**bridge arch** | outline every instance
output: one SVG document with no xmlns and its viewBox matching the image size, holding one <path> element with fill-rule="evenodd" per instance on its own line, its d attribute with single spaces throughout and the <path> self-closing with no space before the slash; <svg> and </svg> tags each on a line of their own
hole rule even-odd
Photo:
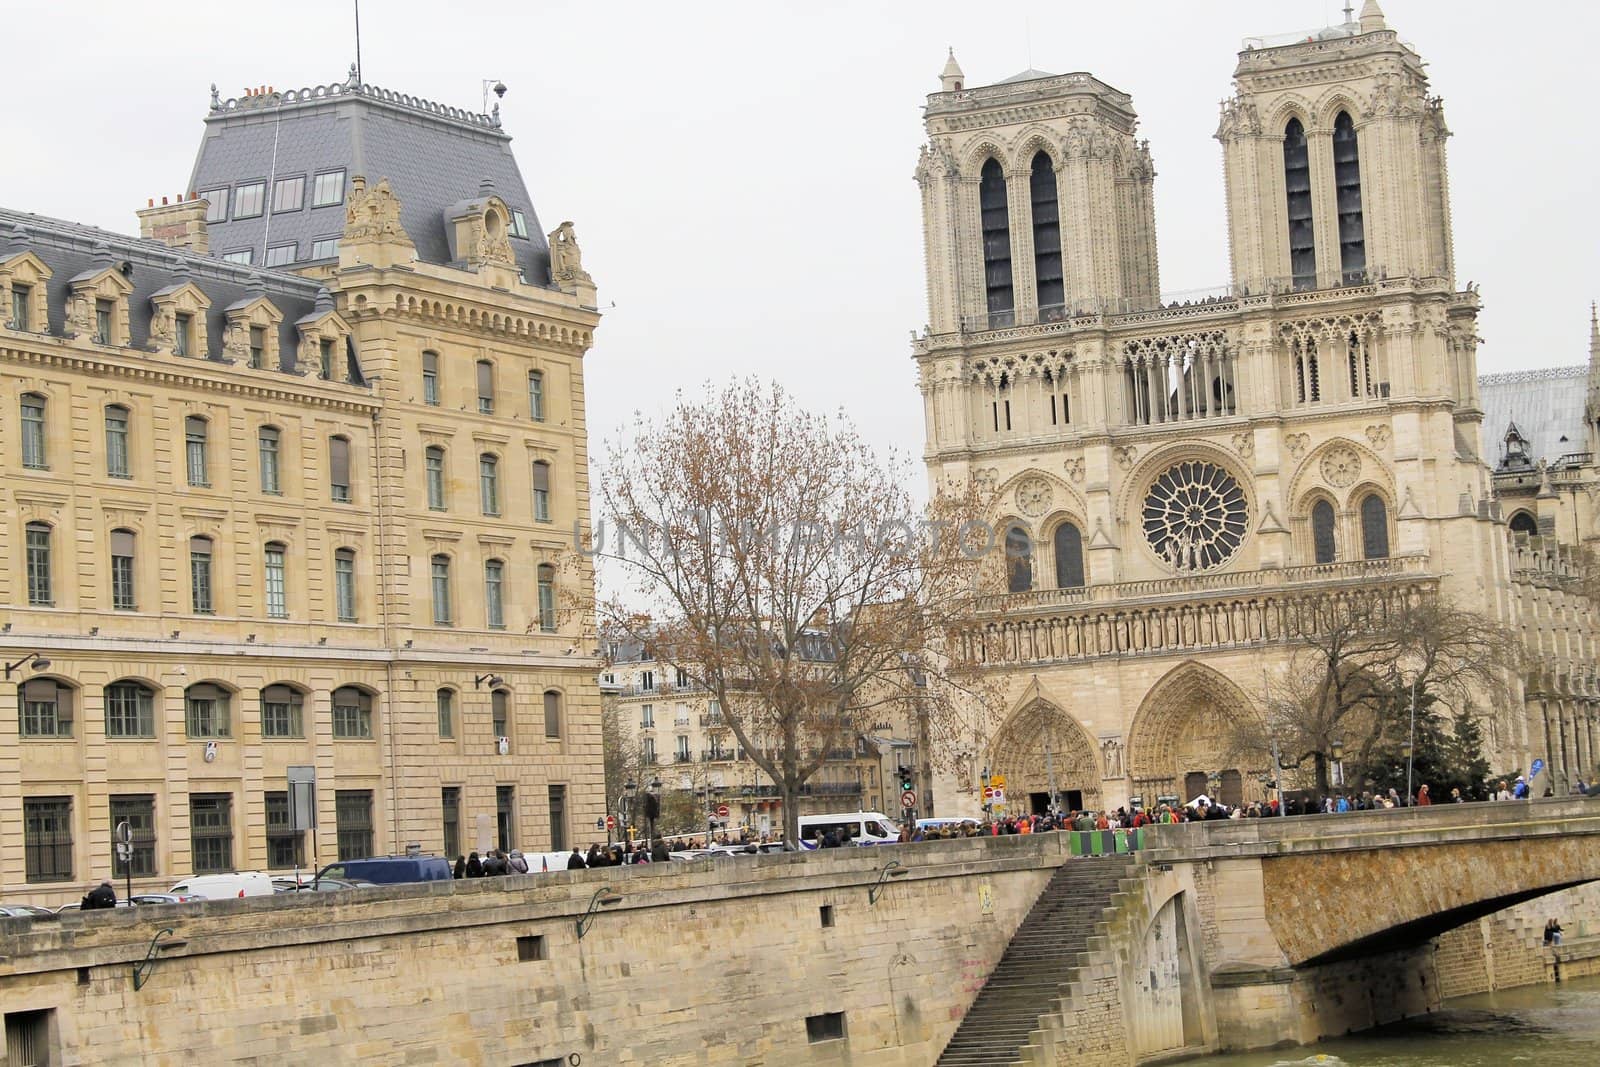
<svg viewBox="0 0 1600 1067">
<path fill-rule="evenodd" d="M 1231 805 L 1261 797 L 1261 788 L 1255 776 L 1266 768 L 1243 765 L 1250 757 L 1236 752 L 1232 739 L 1235 724 L 1246 716 L 1259 716 L 1259 711 L 1238 685 L 1211 667 L 1190 660 L 1173 669 L 1151 688 L 1135 715 L 1129 735 L 1128 762 L 1132 793 L 1143 797 L 1146 806 L 1154 806 L 1157 797 L 1177 795 L 1183 803 L 1216 788 L 1220 800 Z"/>
<path fill-rule="evenodd" d="M 1034 692 L 1002 724 L 991 747 L 990 770 L 1005 777 L 1009 811 L 1026 813 L 1039 807 L 1040 798 L 1048 798 L 1053 775 L 1056 790 L 1063 795 L 1063 804 L 1074 798 L 1086 809 L 1099 809 L 1102 797 L 1100 768 L 1095 743 L 1076 718 L 1050 700 Z"/>
</svg>

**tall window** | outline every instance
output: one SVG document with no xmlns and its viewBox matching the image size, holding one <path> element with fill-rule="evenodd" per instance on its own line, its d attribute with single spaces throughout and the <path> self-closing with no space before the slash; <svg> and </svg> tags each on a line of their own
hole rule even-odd
<svg viewBox="0 0 1600 1067">
<path fill-rule="evenodd" d="M 653 704 L 641 704 L 641 720 L 640 724 L 641 728 L 653 728 Z"/>
<path fill-rule="evenodd" d="M 370 790 L 336 790 L 337 847 L 339 860 L 345 860 L 369 857 L 373 854 L 373 824 L 372 805 L 373 795 Z"/>
<path fill-rule="evenodd" d="M 516 838 L 515 815 L 515 786 L 503 785 L 496 787 L 497 832 L 498 848 L 503 852 L 515 847 Z"/>
<path fill-rule="evenodd" d="M 1341 269 L 1345 284 L 1354 284 L 1362 279 L 1366 266 L 1364 242 L 1364 228 L 1357 135 L 1350 115 L 1342 110 L 1336 118 L 1332 140 L 1335 185 L 1340 247 Z"/>
<path fill-rule="evenodd" d="M 546 690 L 543 695 L 545 727 L 545 736 L 550 739 L 559 739 L 561 735 L 561 692 L 554 690 Z"/>
<path fill-rule="evenodd" d="M 232 794 L 190 794 L 190 811 L 192 869 L 195 874 L 222 873 L 233 870 Z"/>
<path fill-rule="evenodd" d="M 334 343 L 331 339 L 323 338 L 319 340 L 318 347 L 319 360 L 318 369 L 319 378 L 323 380 L 332 380 L 334 376 L 333 363 L 333 355 Z"/>
<path fill-rule="evenodd" d="M 330 499 L 336 502 L 347 502 L 351 501 L 350 440 L 343 436 L 333 436 L 329 442 L 330 484 Z"/>
<path fill-rule="evenodd" d="M 116 856 L 116 850 L 112 849 L 112 873 L 115 878 L 153 876 L 157 873 L 156 856 L 155 797 L 150 794 L 114 795 L 109 797 L 110 829 L 114 835 L 120 823 L 126 822 L 129 828 L 131 849 L 129 859 L 124 861 Z"/>
<path fill-rule="evenodd" d="M 190 357 L 195 349 L 194 338 L 194 319 L 192 314 L 177 311 L 174 316 L 174 354 L 180 357 Z"/>
<path fill-rule="evenodd" d="M 208 425 L 206 419 L 195 416 L 189 416 L 185 420 L 186 463 L 187 481 L 190 486 L 203 487 L 209 486 L 207 445 Z"/>
<path fill-rule="evenodd" d="M 265 588 L 267 615 L 271 618 L 287 618 L 286 573 L 286 548 L 282 543 L 273 542 L 267 544 L 264 549 Z"/>
<path fill-rule="evenodd" d="M 460 787 L 441 787 L 441 798 L 443 841 L 444 854 L 446 858 L 460 854 Z"/>
<path fill-rule="evenodd" d="M 1020 527 L 1012 526 L 1006 532 L 1004 546 L 1007 571 L 1007 583 L 1008 591 L 1013 593 L 1030 591 L 1033 587 L 1032 566 L 1032 545 L 1028 533 Z"/>
<path fill-rule="evenodd" d="M 335 738 L 346 739 L 372 739 L 372 696 L 365 691 L 353 686 L 346 686 L 335 690 L 332 695 L 332 733 Z"/>
<path fill-rule="evenodd" d="M 31 332 L 31 309 L 32 287 L 27 285 L 13 284 L 12 289 L 12 309 L 11 328 L 19 332 Z"/>
<path fill-rule="evenodd" d="M 281 433 L 276 427 L 266 426 L 258 430 L 258 455 L 261 489 L 263 493 L 275 495 L 281 493 L 280 466 L 280 455 Z"/>
<path fill-rule="evenodd" d="M 1053 537 L 1057 584 L 1057 588 L 1079 588 L 1085 584 L 1081 531 L 1073 524 L 1067 521 L 1056 528 Z"/>
<path fill-rule="evenodd" d="M 545 632 L 554 632 L 557 627 L 555 595 L 555 567 L 549 564 L 540 564 L 537 570 L 537 584 L 539 619 L 540 629 Z"/>
<path fill-rule="evenodd" d="M 480 456 L 479 466 L 480 472 L 480 492 L 482 513 L 487 516 L 499 516 L 498 469 L 498 460 L 496 456 L 486 453 Z"/>
<path fill-rule="evenodd" d="M 476 375 L 478 406 L 479 414 L 493 414 L 495 405 L 494 388 L 494 368 L 491 362 L 486 360 L 476 362 Z"/>
<path fill-rule="evenodd" d="M 1331 503 L 1326 500 L 1318 500 L 1313 505 L 1311 511 L 1311 523 L 1315 564 L 1328 564 L 1335 562 L 1337 554 L 1335 524 L 1335 512 Z"/>
<path fill-rule="evenodd" d="M 979 190 L 987 304 L 990 328 L 1012 325 L 1014 303 L 1009 225 L 1008 193 L 1004 173 L 999 163 L 991 157 L 981 169 Z"/>
<path fill-rule="evenodd" d="M 550 463 L 541 460 L 534 462 L 532 470 L 533 502 L 533 515 L 536 522 L 551 522 L 550 509 Z"/>
<path fill-rule="evenodd" d="M 334 560 L 335 574 L 336 611 L 338 622 L 357 622 L 357 607 L 355 573 L 355 553 L 353 549 L 343 548 L 336 551 Z"/>
<path fill-rule="evenodd" d="M 541 371 L 529 371 L 528 380 L 529 392 L 530 418 L 535 421 L 545 421 L 544 375 Z"/>
<path fill-rule="evenodd" d="M 115 681 L 106 688 L 106 737 L 155 737 L 155 691 L 134 681 Z"/>
<path fill-rule="evenodd" d="M 218 686 L 207 682 L 190 686 L 185 692 L 187 730 L 189 737 L 199 739 L 232 737 L 231 724 L 230 694 Z"/>
<path fill-rule="evenodd" d="M 114 304 L 111 300 L 97 299 L 95 303 L 95 322 L 94 339 L 97 344 L 109 345 L 113 343 L 114 331 Z"/>
<path fill-rule="evenodd" d="M 450 575 L 450 558 L 441 554 L 432 556 L 430 565 L 431 573 L 432 601 L 433 621 L 434 625 L 449 626 L 452 622 Z"/>
<path fill-rule="evenodd" d="M 1291 276 L 1295 288 L 1314 288 L 1316 283 L 1316 264 L 1308 144 L 1304 128 L 1298 118 L 1291 118 L 1286 126 L 1283 149 Z"/>
<path fill-rule="evenodd" d="M 1053 161 L 1047 153 L 1039 151 L 1032 160 L 1030 183 L 1037 299 L 1041 320 L 1051 321 L 1062 317 L 1062 306 L 1065 301 L 1056 176 Z"/>
<path fill-rule="evenodd" d="M 51 528 L 48 524 L 40 522 L 30 522 L 25 527 L 28 601 L 31 606 L 53 606 Z"/>
<path fill-rule="evenodd" d="M 110 405 L 105 410 L 105 432 L 107 473 L 108 477 L 125 479 L 131 477 L 129 457 L 129 409 L 120 405 Z"/>
<path fill-rule="evenodd" d="M 137 609 L 135 582 L 135 535 L 132 531 L 119 529 L 110 533 L 110 558 L 111 604 L 113 610 L 132 611 Z"/>
<path fill-rule="evenodd" d="M 430 510 L 446 510 L 445 480 L 445 450 L 438 446 L 428 446 L 425 451 L 425 472 L 427 504 Z"/>
<path fill-rule="evenodd" d="M 23 467 L 31 469 L 48 469 L 45 426 L 46 398 L 40 394 L 28 393 L 21 396 L 21 418 Z"/>
<path fill-rule="evenodd" d="M 282 683 L 265 686 L 261 692 L 261 733 L 264 738 L 300 738 L 304 736 L 303 723 L 303 694 L 296 688 Z"/>
<path fill-rule="evenodd" d="M 1389 534 L 1386 505 L 1381 497 L 1374 493 L 1366 496 L 1362 501 L 1360 510 L 1362 526 L 1363 544 L 1363 554 L 1365 559 L 1380 559 L 1389 557 Z"/>
<path fill-rule="evenodd" d="M 437 353 L 430 351 L 424 351 L 421 356 L 422 364 L 423 403 L 436 407 L 440 404 L 439 381 L 439 358 Z"/>
<path fill-rule="evenodd" d="M 209 537 L 195 536 L 190 539 L 191 607 L 194 614 L 214 614 L 213 581 L 213 543 Z"/>
<path fill-rule="evenodd" d="M 266 838 L 267 844 L 267 865 L 269 869 L 289 869 L 304 865 L 303 833 L 293 829 L 289 799 L 289 795 L 285 790 L 265 793 Z"/>
<path fill-rule="evenodd" d="M 509 737 L 509 691 L 502 689 L 492 691 L 491 701 L 492 721 L 492 730 L 496 737 Z"/>
<path fill-rule="evenodd" d="M 18 688 L 20 736 L 43 738 L 68 737 L 73 736 L 74 704 L 74 690 L 49 678 L 36 678 L 23 682 Z"/>
<path fill-rule="evenodd" d="M 454 690 L 441 688 L 436 693 L 439 737 L 444 738 L 454 737 Z"/>
<path fill-rule="evenodd" d="M 657 756 L 655 744 L 655 739 L 651 737 L 642 738 L 641 745 L 641 754 L 643 761 L 646 765 L 654 765 L 657 761 Z"/>
<path fill-rule="evenodd" d="M 487 560 L 484 573 L 486 622 L 489 628 L 504 628 L 503 593 L 503 563 L 499 560 Z"/>
<path fill-rule="evenodd" d="M 73 877 L 72 798 L 58 797 L 29 797 L 23 799 L 24 830 L 25 880 L 29 882 L 70 881 Z"/>
<path fill-rule="evenodd" d="M 249 366 L 254 369 L 263 369 L 265 362 L 266 336 L 266 328 L 259 326 L 250 326 L 249 331 Z"/>
</svg>

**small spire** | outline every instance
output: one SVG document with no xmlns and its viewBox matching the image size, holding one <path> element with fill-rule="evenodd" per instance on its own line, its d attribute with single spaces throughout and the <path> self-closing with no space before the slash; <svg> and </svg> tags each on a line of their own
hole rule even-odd
<svg viewBox="0 0 1600 1067">
<path fill-rule="evenodd" d="M 315 296 L 314 311 L 319 316 L 335 311 L 335 306 L 330 290 L 325 287 L 319 287 Z"/>
<path fill-rule="evenodd" d="M 1600 317 L 1597 317 L 1597 310 L 1596 303 L 1591 302 L 1591 322 L 1590 355 L 1591 377 L 1595 378 L 1600 375 Z"/>
<path fill-rule="evenodd" d="M 944 92 L 960 91 L 964 86 L 964 75 L 953 53 L 953 47 L 950 47 L 947 61 L 941 74 L 941 87 Z"/>
<path fill-rule="evenodd" d="M 1387 29 L 1383 13 L 1376 0 L 1365 0 L 1360 13 L 1360 29 L 1363 34 Z"/>
</svg>

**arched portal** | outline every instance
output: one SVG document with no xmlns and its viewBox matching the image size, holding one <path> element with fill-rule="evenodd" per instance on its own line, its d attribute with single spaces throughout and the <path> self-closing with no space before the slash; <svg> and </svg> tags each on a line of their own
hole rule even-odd
<svg viewBox="0 0 1600 1067">
<path fill-rule="evenodd" d="M 1127 746 L 1132 793 L 1142 797 L 1146 806 L 1154 806 L 1160 796 L 1176 796 L 1184 803 L 1203 792 L 1231 805 L 1262 798 L 1261 778 L 1269 758 L 1238 751 L 1236 724 L 1248 716 L 1258 716 L 1254 706 L 1236 684 L 1209 667 L 1191 661 L 1174 669 L 1150 689 L 1134 719 Z"/>
<path fill-rule="evenodd" d="M 991 773 L 1004 775 L 1008 814 L 1043 810 L 1049 799 L 1052 778 L 1060 806 L 1098 810 L 1101 802 L 1101 775 L 1093 741 L 1074 717 L 1043 698 L 1032 699 L 1012 714 L 995 736 L 989 763 Z"/>
</svg>

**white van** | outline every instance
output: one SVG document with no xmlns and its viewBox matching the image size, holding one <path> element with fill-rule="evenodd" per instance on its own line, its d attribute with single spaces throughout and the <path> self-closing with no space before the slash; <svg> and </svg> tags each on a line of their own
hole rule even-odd
<svg viewBox="0 0 1600 1067">
<path fill-rule="evenodd" d="M 168 892 L 175 894 L 193 894 L 212 900 L 256 896 L 269 896 L 277 892 L 270 875 L 262 872 L 237 872 L 222 874 L 192 876 L 174 885 Z"/>
<path fill-rule="evenodd" d="M 898 842 L 899 828 L 889 817 L 879 812 L 859 811 L 847 813 L 801 816 L 798 821 L 802 848 L 809 850 L 819 848 L 823 838 L 830 830 L 843 830 L 848 836 L 847 845 L 864 845 L 892 844 Z"/>
</svg>

